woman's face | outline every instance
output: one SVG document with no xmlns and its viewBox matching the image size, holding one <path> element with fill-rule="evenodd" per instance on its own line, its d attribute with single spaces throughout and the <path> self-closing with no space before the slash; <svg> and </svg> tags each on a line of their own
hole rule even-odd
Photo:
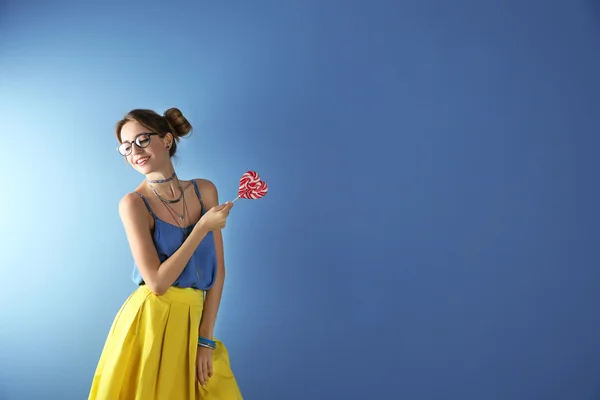
<svg viewBox="0 0 600 400">
<path fill-rule="evenodd" d="M 135 121 L 130 121 L 125 124 L 121 130 L 121 149 L 125 149 L 129 154 L 125 156 L 129 164 L 139 172 L 145 175 L 159 168 L 170 158 L 168 148 L 171 142 L 171 136 L 169 133 L 163 138 L 147 129 Z M 141 148 L 137 144 L 143 146 Z"/>
</svg>

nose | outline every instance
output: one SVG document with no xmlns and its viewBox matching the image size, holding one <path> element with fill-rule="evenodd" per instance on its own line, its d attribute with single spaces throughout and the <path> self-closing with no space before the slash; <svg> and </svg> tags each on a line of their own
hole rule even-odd
<svg viewBox="0 0 600 400">
<path fill-rule="evenodd" d="M 132 144 L 131 155 L 134 156 L 137 154 L 141 154 L 144 153 L 145 150 L 141 148 L 134 143 Z"/>
</svg>

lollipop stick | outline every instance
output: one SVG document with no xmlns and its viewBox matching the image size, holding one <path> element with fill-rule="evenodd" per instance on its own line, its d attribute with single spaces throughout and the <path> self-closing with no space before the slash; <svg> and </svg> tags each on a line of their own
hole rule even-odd
<svg viewBox="0 0 600 400">
<path fill-rule="evenodd" d="M 231 201 L 232 203 L 236 201 L 236 200 L 240 198 L 239 195 L 235 198 L 235 199 Z"/>
</svg>

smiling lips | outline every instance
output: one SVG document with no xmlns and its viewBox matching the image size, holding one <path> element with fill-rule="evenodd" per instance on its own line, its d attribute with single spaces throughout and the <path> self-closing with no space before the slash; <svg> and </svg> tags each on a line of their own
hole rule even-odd
<svg viewBox="0 0 600 400">
<path fill-rule="evenodd" d="M 135 162 L 136 165 L 141 166 L 145 164 L 149 158 L 149 156 L 145 156 L 138 158 Z"/>
</svg>

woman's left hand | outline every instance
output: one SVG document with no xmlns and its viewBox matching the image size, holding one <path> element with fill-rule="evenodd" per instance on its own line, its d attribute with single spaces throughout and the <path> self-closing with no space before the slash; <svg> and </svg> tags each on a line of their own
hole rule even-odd
<svg viewBox="0 0 600 400">
<path fill-rule="evenodd" d="M 208 379 L 213 376 L 212 360 L 212 356 L 213 350 L 202 346 L 198 346 L 196 358 L 196 375 L 197 379 L 204 388 L 208 382 Z"/>
</svg>

